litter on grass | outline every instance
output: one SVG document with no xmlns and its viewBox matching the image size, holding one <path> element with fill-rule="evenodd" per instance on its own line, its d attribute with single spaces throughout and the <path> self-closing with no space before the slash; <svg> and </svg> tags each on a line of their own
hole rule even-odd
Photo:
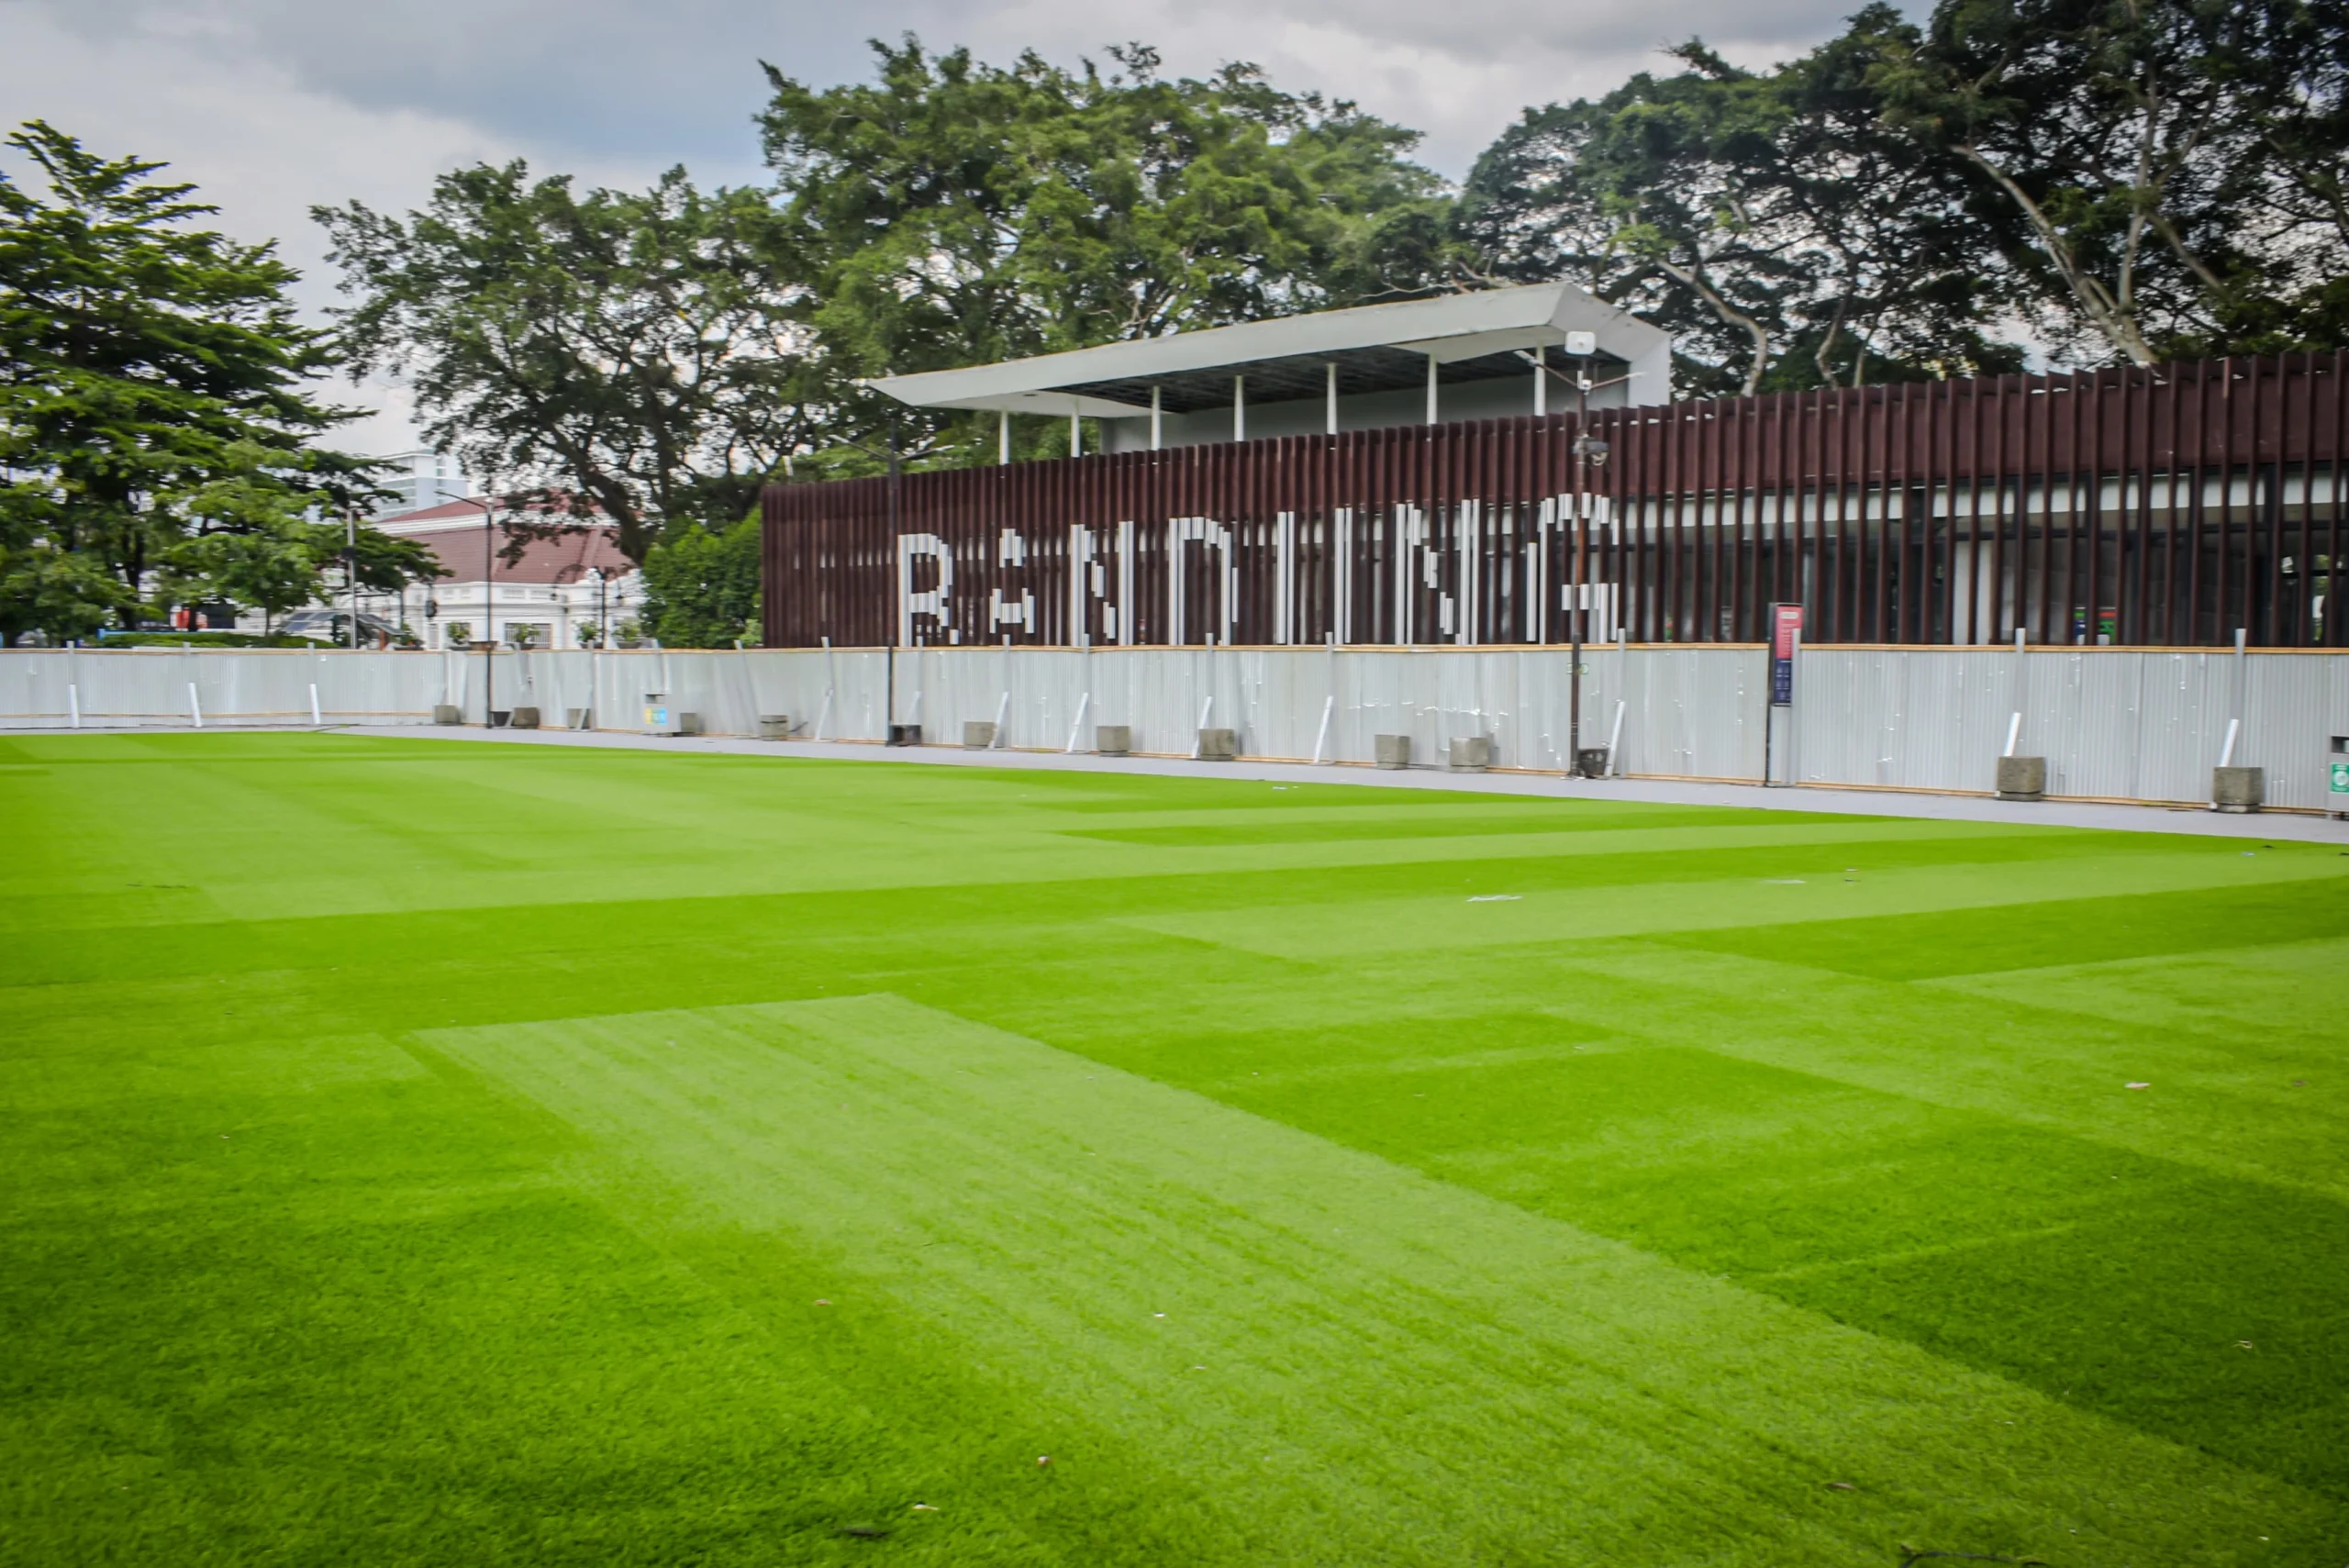
<svg viewBox="0 0 2349 1568">
<path fill-rule="evenodd" d="M 1467 901 L 1475 902 L 1519 901 L 1521 895 L 1471 895 Z"/>
<path fill-rule="evenodd" d="M 2131 1090 L 2143 1090 L 2147 1089 L 2151 1086 L 2149 1082 L 2137 1081 L 2126 1083 L 2124 1087 Z"/>
<path fill-rule="evenodd" d="M 1804 884 L 1804 879 L 1797 878 L 1776 878 L 1772 879 L 1763 879 L 1764 884 L 1776 885 L 1799 885 Z"/>
</svg>

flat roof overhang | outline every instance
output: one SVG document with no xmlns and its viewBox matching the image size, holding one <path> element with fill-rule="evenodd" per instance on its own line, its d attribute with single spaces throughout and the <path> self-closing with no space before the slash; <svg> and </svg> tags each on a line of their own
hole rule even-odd
<svg viewBox="0 0 2349 1568">
<path fill-rule="evenodd" d="M 1655 388 L 1634 388 L 1633 401 L 1664 401 L 1670 347 L 1669 334 L 1567 284 L 1513 287 L 1289 317 L 962 369 L 876 378 L 870 385 L 913 406 L 1129 417 L 1149 414 L 1153 388 L 1164 413 L 1184 414 L 1231 405 L 1234 376 L 1245 376 L 1247 401 L 1265 404 L 1323 396 L 1334 366 L 1340 396 L 1423 388 L 1432 359 L 1442 385 L 1527 375 L 1524 352 L 1565 345 L 1569 332 L 1590 331 L 1597 340 L 1597 359 L 1659 378 Z"/>
</svg>

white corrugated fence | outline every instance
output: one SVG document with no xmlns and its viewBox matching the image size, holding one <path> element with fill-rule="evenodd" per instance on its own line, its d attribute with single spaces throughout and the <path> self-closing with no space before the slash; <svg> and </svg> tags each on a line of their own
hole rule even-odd
<svg viewBox="0 0 2349 1568">
<path fill-rule="evenodd" d="M 1244 755 L 1366 763 L 1377 734 L 1409 734 L 1416 759 L 1440 765 L 1453 738 L 1489 737 L 1497 767 L 1563 771 L 1568 753 L 1571 658 L 1564 649 L 1119 649 L 1093 651 L 957 648 L 908 650 L 542 652 L 484 654 L 235 650 L 18 650 L 0 653 L 0 727 L 21 729 L 430 723 L 440 703 L 482 724 L 485 707 L 537 706 L 543 725 L 637 729 L 643 695 L 661 692 L 713 734 L 755 735 L 762 715 L 789 715 L 796 739 L 880 741 L 889 718 L 920 724 L 931 742 L 959 743 L 964 721 L 1003 719 L 1002 745 L 1020 750 L 1091 750 L 1097 724 L 1130 725 L 1136 751 L 1187 755 L 1201 725 L 1236 729 Z M 2231 720 L 2241 721 L 2235 762 L 2266 767 L 2271 805 L 2322 810 L 2331 742 L 2349 733 L 2349 653 L 2103 649 L 1808 648 L 1800 653 L 1795 706 L 1768 719 L 1766 651 L 1743 645 L 1597 647 L 1585 653 L 1581 743 L 1604 747 L 1620 728 L 1616 771 L 1635 775 L 1759 781 L 1767 745 L 1777 782 L 1987 793 L 2013 715 L 2021 714 L 2018 752 L 2047 757 L 2052 795 L 2164 802 L 2203 801 Z"/>
</svg>

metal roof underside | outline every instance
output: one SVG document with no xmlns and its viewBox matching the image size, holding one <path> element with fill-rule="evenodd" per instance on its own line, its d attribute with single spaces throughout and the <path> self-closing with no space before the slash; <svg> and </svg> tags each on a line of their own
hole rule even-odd
<svg viewBox="0 0 2349 1568">
<path fill-rule="evenodd" d="M 1568 284 L 1539 284 L 1292 317 L 962 369 L 876 379 L 874 387 L 915 406 L 1020 410 L 1122 418 L 1148 413 L 1154 387 L 1165 413 L 1181 414 L 1231 406 L 1234 376 L 1244 376 L 1251 406 L 1322 397 L 1333 364 L 1341 396 L 1424 388 L 1431 357 L 1442 385 L 1531 375 L 1523 352 L 1563 345 L 1570 329 L 1594 332 L 1600 361 L 1621 364 L 1668 348 L 1668 334 Z"/>
</svg>

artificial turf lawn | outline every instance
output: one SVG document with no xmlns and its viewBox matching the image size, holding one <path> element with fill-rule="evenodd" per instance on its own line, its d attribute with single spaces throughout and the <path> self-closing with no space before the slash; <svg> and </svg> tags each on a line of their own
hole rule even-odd
<svg viewBox="0 0 2349 1568">
<path fill-rule="evenodd" d="M 1903 1545 L 2090 1565 L 2331 1564 L 2349 1557 L 2349 1178 L 2342 1161 L 2349 858 L 2311 845 L 1393 791 L 336 737 L 218 735 L 0 741 L 6 1181 L 0 1201 L 0 1562 L 1890 1564 Z"/>
</svg>

